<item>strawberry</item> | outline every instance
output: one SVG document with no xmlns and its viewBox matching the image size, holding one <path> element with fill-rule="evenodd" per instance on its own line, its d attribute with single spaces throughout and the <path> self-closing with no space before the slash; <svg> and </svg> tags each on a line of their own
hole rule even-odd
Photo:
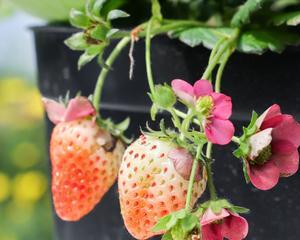
<svg viewBox="0 0 300 240">
<path fill-rule="evenodd" d="M 56 125 L 52 133 L 50 144 L 50 155 L 52 166 L 52 192 L 54 205 L 57 215 L 62 219 L 68 221 L 77 221 L 90 212 L 114 183 L 116 179 L 121 158 L 124 151 L 124 147 L 122 142 L 118 140 L 115 141 L 109 132 L 99 127 L 95 120 L 95 111 L 91 103 L 85 97 L 76 97 L 70 101 L 66 108 L 61 104 L 49 99 L 43 99 L 49 118 Z"/>
<path fill-rule="evenodd" d="M 142 135 L 139 139 L 132 143 L 125 151 L 120 168 L 118 183 L 120 199 L 121 211 L 126 227 L 133 237 L 140 239 L 147 239 L 157 234 L 152 232 L 151 229 L 157 222 L 162 217 L 172 212 L 177 211 L 185 207 L 187 193 L 190 174 L 192 166 L 193 158 L 186 150 L 171 143 L 159 140 L 150 136 Z M 192 197 L 192 206 L 204 191 L 206 184 L 206 173 L 204 169 L 199 168 L 197 174 Z"/>
</svg>

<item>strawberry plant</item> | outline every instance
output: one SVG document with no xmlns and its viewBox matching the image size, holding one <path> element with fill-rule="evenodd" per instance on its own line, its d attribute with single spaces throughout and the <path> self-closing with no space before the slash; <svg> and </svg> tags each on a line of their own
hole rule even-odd
<svg viewBox="0 0 300 240">
<path fill-rule="evenodd" d="M 63 220 L 76 221 L 89 213 L 100 200 L 116 179 L 118 171 L 118 183 L 121 212 L 126 227 L 130 234 L 137 239 L 146 239 L 159 234 L 165 240 L 200 239 L 204 240 L 223 239 L 237 240 L 246 238 L 248 231 L 248 221 L 239 214 L 246 214 L 249 209 L 233 204 L 228 199 L 220 198 L 214 183 L 213 165 L 220 160 L 213 157 L 213 145 L 225 146 L 231 142 L 236 143 L 237 148 L 232 155 L 241 160 L 245 180 L 261 190 L 268 190 L 275 187 L 281 177 L 287 177 L 296 173 L 299 165 L 300 125 L 291 115 L 282 114 L 279 105 L 273 105 L 260 116 L 254 112 L 249 125 L 243 128 L 243 134 L 239 137 L 234 135 L 235 127 L 230 119 L 232 112 L 232 98 L 221 91 L 223 73 L 230 56 L 236 51 L 259 54 L 269 50 L 280 53 L 289 45 L 296 45 L 300 43 L 300 34 L 295 28 L 299 23 L 299 14 L 297 4 L 280 1 L 276 2 L 264 0 L 232 1 L 162 1 L 162 5 L 156 0 L 151 1 L 151 18 L 129 30 L 118 27 L 122 21 L 131 16 L 126 11 L 113 8 L 112 1 L 98 0 L 87 0 L 84 10 L 71 9 L 70 24 L 81 29 L 66 40 L 65 44 L 73 50 L 83 52 L 78 61 L 79 70 L 96 58 L 101 68 L 93 95 L 88 98 L 78 96 L 69 101 L 59 103 L 49 99 L 43 99 L 49 118 L 56 126 L 53 131 L 50 148 L 52 167 L 52 190 L 56 212 Z M 146 123 L 141 132 L 141 136 L 130 144 L 124 152 L 124 145 L 131 142 L 123 135 L 129 124 L 128 118 L 117 125 L 110 119 L 104 119 L 101 114 L 101 96 L 105 79 L 113 67 L 113 63 L 124 48 L 130 44 L 129 57 L 131 64 L 129 71 L 130 78 L 134 71 L 134 60 L 132 54 L 135 42 L 145 37 L 145 60 L 149 91 L 148 95 L 152 102 L 150 113 L 152 121 L 156 122 L 158 113 L 166 113 L 158 125 L 157 129 L 151 129 Z M 173 79 L 171 83 L 155 84 L 155 74 L 152 70 L 151 39 L 160 34 L 167 34 L 192 47 L 203 45 L 211 50 L 207 66 L 200 79 L 195 81 L 193 85 L 181 79 Z M 193 11 L 189 12 L 188 19 L 168 19 L 169 12 L 163 12 L 166 2 L 174 6 L 196 9 L 201 6 L 205 9 L 211 9 L 204 14 Z M 104 54 L 107 47 L 119 40 L 106 59 Z M 200 198 L 207 188 L 211 199 L 204 202 Z M 167 118 L 171 124 L 165 124 Z"/>
</svg>

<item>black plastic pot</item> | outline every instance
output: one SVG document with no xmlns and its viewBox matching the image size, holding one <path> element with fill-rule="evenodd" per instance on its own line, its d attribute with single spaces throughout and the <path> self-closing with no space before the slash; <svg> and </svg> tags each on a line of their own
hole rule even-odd
<svg viewBox="0 0 300 240">
<path fill-rule="evenodd" d="M 288 49 L 283 54 L 267 53 L 261 56 L 235 53 L 232 57 L 225 71 L 222 89 L 226 94 L 232 96 L 234 107 L 233 119 L 237 125 L 237 133 L 241 129 L 241 125 L 249 119 L 253 109 L 260 113 L 273 103 L 279 103 L 282 107 L 283 111 L 295 115 L 299 121 L 300 107 L 300 98 L 299 94 L 300 86 L 300 49 Z M 265 192 L 257 190 L 244 182 L 240 161 L 232 157 L 233 144 L 224 148 L 217 147 L 214 151 L 216 184 L 221 196 L 229 198 L 233 203 L 253 209 L 247 217 L 250 223 L 250 231 L 248 239 L 257 240 L 280 240 L 284 239 L 293 240 L 300 240 L 300 178 L 299 173 L 290 178 L 282 179 L 276 188 Z M 70 90 L 73 96 L 79 91 L 86 96 L 92 93 L 99 70 L 96 61 L 88 65 L 81 71 L 77 72 L 77 62 L 79 54 L 68 49 L 63 42 L 75 29 L 65 27 L 45 27 L 33 28 L 35 36 L 38 70 L 39 88 L 44 96 L 56 98 Z M 116 61 L 105 83 L 102 107 L 104 114 L 118 121 L 130 115 L 132 122 L 129 133 L 138 136 L 140 126 L 145 126 L 145 122 L 149 120 L 148 110 L 151 102 L 146 94 L 148 90 L 146 79 L 144 56 L 144 43 L 142 39 L 135 45 L 134 56 L 136 62 L 133 81 L 128 79 L 129 62 L 127 48 Z M 120 214 L 116 185 L 89 215 L 85 217 L 79 222 L 73 223 L 61 221 L 54 213 L 56 227 L 57 240 L 116 240 L 132 239 L 126 232 Z M 166 37 L 158 37 L 153 40 L 152 57 L 155 79 L 159 82 L 169 82 L 175 78 L 181 78 L 193 82 L 199 78 L 207 63 L 209 51 L 201 47 L 193 48 L 188 47 L 176 40 L 171 40 Z M 52 126 L 47 119 L 47 130 L 49 139 Z"/>
</svg>

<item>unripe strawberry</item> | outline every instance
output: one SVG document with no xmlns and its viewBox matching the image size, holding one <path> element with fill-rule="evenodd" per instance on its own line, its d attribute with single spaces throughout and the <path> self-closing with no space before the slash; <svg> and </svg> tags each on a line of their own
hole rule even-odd
<svg viewBox="0 0 300 240">
<path fill-rule="evenodd" d="M 193 158 L 186 150 L 171 143 L 166 142 L 147 136 L 143 135 L 128 147 L 124 154 L 120 168 L 118 183 L 120 197 L 121 211 L 126 227 L 133 237 L 140 239 L 147 239 L 157 234 L 150 230 L 157 222 L 162 217 L 172 212 L 177 211 L 185 207 L 190 174 L 192 166 Z M 205 189 L 206 185 L 206 171 L 202 168 L 198 168 L 191 204 L 194 205 Z"/>
<path fill-rule="evenodd" d="M 95 111 L 92 105 L 86 98 L 81 97 L 77 97 L 70 101 L 67 108 L 58 103 L 48 99 L 44 99 L 45 106 L 50 120 L 56 124 L 53 130 L 50 143 L 50 155 L 52 166 L 52 192 L 54 205 L 57 215 L 64 220 L 69 221 L 77 221 L 85 215 L 89 213 L 102 198 L 116 180 L 120 162 L 124 149 L 123 143 L 119 140 L 115 141 L 109 132 L 99 127 L 95 121 Z"/>
</svg>

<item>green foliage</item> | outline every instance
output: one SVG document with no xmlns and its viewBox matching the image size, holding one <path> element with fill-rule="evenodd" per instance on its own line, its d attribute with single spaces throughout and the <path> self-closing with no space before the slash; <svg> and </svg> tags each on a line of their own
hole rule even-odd
<svg viewBox="0 0 300 240">
<path fill-rule="evenodd" d="M 128 117 L 121 122 L 117 124 L 114 123 L 110 118 L 106 119 L 97 118 L 97 122 L 100 127 L 105 129 L 111 133 L 114 137 L 119 138 L 125 143 L 129 144 L 132 140 L 125 137 L 124 133 L 128 128 L 130 124 L 130 118 Z"/>
<path fill-rule="evenodd" d="M 233 29 L 231 28 L 217 28 L 203 27 L 199 27 L 197 28 L 193 28 L 186 30 L 183 31 L 178 34 L 177 34 L 180 40 L 186 44 L 192 47 L 194 47 L 202 44 L 207 48 L 212 49 L 215 45 L 220 39 L 225 37 L 229 37 L 233 31 Z"/>
<path fill-rule="evenodd" d="M 249 139 L 252 135 L 256 133 L 257 129 L 256 123 L 258 116 L 256 112 L 254 111 L 253 111 L 251 120 L 248 126 L 247 127 L 243 127 L 243 133 L 239 140 L 240 141 L 239 146 L 233 153 L 234 156 L 238 158 L 242 159 L 243 169 L 244 176 L 247 183 L 251 182 L 250 181 L 250 178 L 248 174 L 247 167 L 247 158 L 250 150 Z"/>
<path fill-rule="evenodd" d="M 236 206 L 229 202 L 228 200 L 224 199 L 220 199 L 216 200 L 211 200 L 204 203 L 200 205 L 197 215 L 198 214 L 202 215 L 209 207 L 215 214 L 220 214 L 222 210 L 222 209 L 226 209 L 230 211 L 238 214 L 242 214 L 249 213 L 250 210 L 246 208 L 240 206 Z"/>
<path fill-rule="evenodd" d="M 285 24 L 289 26 L 296 26 L 300 24 L 300 11 L 295 11 L 293 12 L 281 13 L 274 16 L 272 20 L 272 22 L 276 25 L 281 25 Z"/>
<path fill-rule="evenodd" d="M 241 27 L 241 26 L 250 22 L 250 16 L 256 11 L 261 8 L 261 5 L 267 0 L 247 0 L 245 4 L 244 5 L 240 7 L 240 9 L 236 12 L 231 21 L 231 26 L 234 27 Z"/>
<path fill-rule="evenodd" d="M 261 54 L 267 50 L 269 50 L 280 53 L 284 50 L 287 45 L 296 45 L 300 43 L 300 35 L 296 33 L 289 32 L 281 30 L 276 30 L 260 29 L 258 30 L 253 30 L 245 31 L 241 36 L 239 40 L 237 48 L 242 52 L 249 53 Z"/>
<path fill-rule="evenodd" d="M 112 6 L 111 1 L 103 0 L 87 0 L 84 11 L 80 11 L 73 8 L 70 13 L 70 23 L 75 27 L 79 28 L 83 30 L 82 32 L 76 33 L 66 40 L 65 39 L 65 44 L 73 50 L 85 51 L 80 57 L 78 61 L 78 69 L 80 69 L 85 65 L 97 57 L 99 63 L 102 67 L 106 67 L 102 59 L 103 54 L 104 50 L 110 43 L 112 36 L 116 34 L 120 30 L 111 27 L 111 21 L 120 18 L 128 17 L 129 15 L 125 12 L 121 10 L 115 9 L 112 10 L 106 7 L 108 3 L 110 7 L 115 6 L 122 3 L 120 2 Z"/>
<path fill-rule="evenodd" d="M 186 239 L 186 238 L 192 230 L 201 228 L 200 227 L 200 225 L 198 217 L 192 213 L 189 212 L 184 209 L 174 212 L 160 219 L 157 223 L 152 229 L 153 232 L 157 232 L 166 231 L 162 239 L 166 239 L 181 240 Z"/>
</svg>

